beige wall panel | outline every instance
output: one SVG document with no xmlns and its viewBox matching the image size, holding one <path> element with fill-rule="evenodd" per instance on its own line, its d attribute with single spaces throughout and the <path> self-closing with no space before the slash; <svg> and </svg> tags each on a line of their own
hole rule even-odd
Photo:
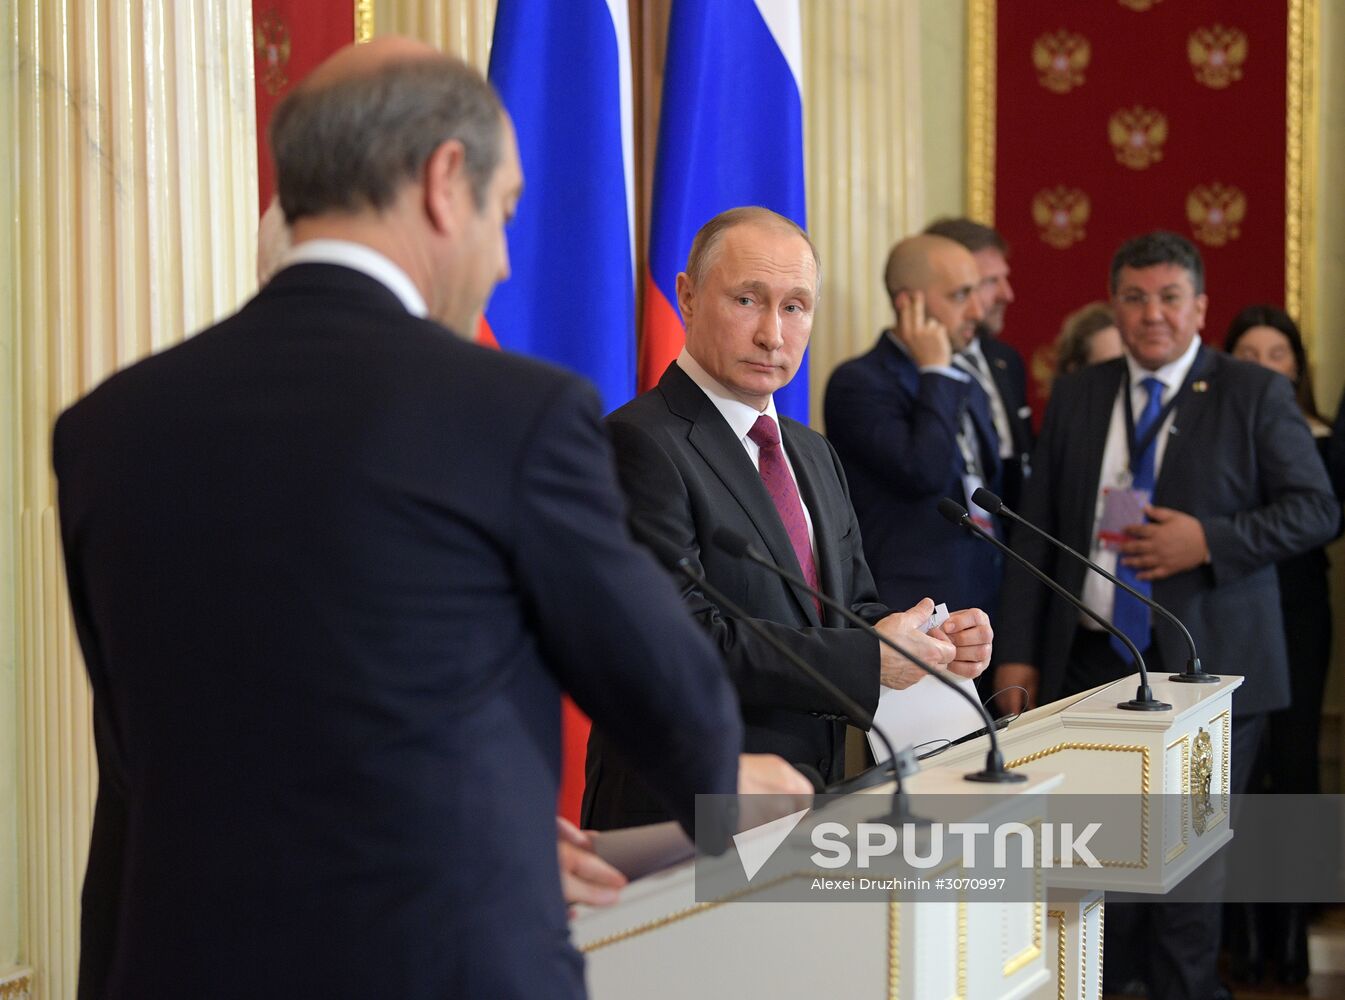
<svg viewBox="0 0 1345 1000">
<path fill-rule="evenodd" d="M 487 69 L 497 0 L 373 0 L 375 34 L 401 34 L 420 39 L 465 59 L 484 73 Z"/>
<path fill-rule="evenodd" d="M 0 768 L 0 963 L 17 960 L 33 966 L 35 994 L 47 998 L 73 997 L 77 967 L 79 898 L 96 784 L 87 686 L 66 603 L 49 450 L 51 426 L 59 411 L 117 369 L 170 344 L 232 310 L 253 288 L 257 200 L 250 6 L 226 0 L 2 0 L 7 96 L 0 124 L 15 142 L 15 156 L 6 163 L 0 202 L 17 224 L 7 236 L 14 249 L 0 324 L 6 406 L 5 465 L 3 531 L 18 543 L 11 591 L 0 585 L 5 613 L 14 613 L 17 654 L 8 675 L 0 658 L 0 720 L 15 718 L 18 746 L 4 761 L 17 760 L 17 792 Z M 18 854 L 8 853 L 7 819 L 18 816 Z M 2 894 L 17 883 L 17 901 Z"/>
<path fill-rule="evenodd" d="M 918 0 L 847 0 L 835 3 L 804 3 L 804 79 L 805 149 L 809 226 L 823 260 L 823 284 L 810 351 L 812 424 L 822 427 L 822 401 L 827 380 L 837 364 L 864 351 L 891 320 L 891 307 L 882 286 L 882 269 L 892 242 L 923 224 L 924 201 L 920 71 L 920 14 Z"/>
<path fill-rule="evenodd" d="M 6 970 L 19 960 L 20 865 L 19 824 L 19 757 L 17 679 L 18 627 L 16 582 L 18 573 L 16 509 L 14 499 L 17 438 L 15 432 L 18 405 L 14 366 L 15 332 L 13 322 L 16 289 L 13 263 L 0 267 L 0 983 Z M 7 40 L 0 48 L 0 79 L 16 82 L 19 71 L 13 39 L 17 30 L 15 0 L 0 0 L 0 36 Z M 13 220 L 17 205 L 14 183 L 15 157 L 0 157 L 0 219 Z M 16 137 L 16 108 L 17 86 L 0 87 L 0 136 Z M 17 229 L 11 225 L 0 226 L 0 261 L 12 262 L 17 259 Z"/>
</svg>

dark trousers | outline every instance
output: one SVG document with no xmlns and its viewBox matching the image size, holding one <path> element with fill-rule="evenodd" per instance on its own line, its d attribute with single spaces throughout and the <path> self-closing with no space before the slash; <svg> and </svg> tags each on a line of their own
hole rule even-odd
<svg viewBox="0 0 1345 1000">
<path fill-rule="evenodd" d="M 1104 930 L 1105 981 L 1107 990 L 1132 979 L 1144 980 L 1151 1000 L 1212 1000 L 1219 986 L 1217 967 L 1221 935 L 1221 903 L 1110 902 L 1105 905 Z M 1079 628 L 1066 672 L 1066 694 L 1076 693 L 1136 672 L 1133 663 L 1121 659 L 1111 648 L 1106 634 Z M 1235 796 L 1245 791 L 1265 726 L 1265 715 L 1236 716 L 1231 732 L 1229 790 Z M 1216 856 L 1188 877 L 1221 886 L 1223 877 L 1222 857 Z M 1151 676 L 1169 673 L 1155 643 L 1143 654 Z M 1214 887 L 1206 898 L 1218 898 Z"/>
</svg>

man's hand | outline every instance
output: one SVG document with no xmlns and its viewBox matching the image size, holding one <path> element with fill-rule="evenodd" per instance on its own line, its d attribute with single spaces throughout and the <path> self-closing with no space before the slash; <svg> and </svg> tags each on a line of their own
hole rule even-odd
<svg viewBox="0 0 1345 1000">
<path fill-rule="evenodd" d="M 1139 571 L 1136 575 L 1141 580 L 1159 580 L 1200 566 L 1209 559 L 1209 551 L 1202 524 L 1194 517 L 1174 509 L 1149 505 L 1144 510 L 1151 523 L 1127 526 L 1126 531 L 1130 539 L 1120 545 L 1120 557 L 1123 563 Z"/>
<path fill-rule="evenodd" d="M 1034 665 L 1023 663 L 1003 663 L 998 665 L 994 672 L 992 686 L 995 692 L 1002 692 L 996 700 L 1000 710 L 1003 714 L 1021 713 L 1037 706 L 1038 694 L 1039 671 Z M 1004 689 L 1016 685 L 1026 689 L 1026 697 L 1022 691 Z"/>
<path fill-rule="evenodd" d="M 623 874 L 602 859 L 594 852 L 591 837 L 563 818 L 557 817 L 557 845 L 563 895 L 568 904 L 581 903 L 594 906 L 611 905 L 617 901 L 620 889 L 628 882 Z"/>
<path fill-rule="evenodd" d="M 956 656 L 956 648 L 939 632 L 927 634 L 924 629 L 935 609 L 934 601 L 926 598 L 907 611 L 890 614 L 876 623 L 875 628 L 898 645 L 931 666 L 937 667 L 950 664 Z M 907 659 L 885 645 L 880 645 L 880 683 L 885 687 L 902 690 L 924 678 L 925 673 Z"/>
<path fill-rule="evenodd" d="M 933 366 L 950 366 L 952 359 L 952 347 L 947 329 L 937 320 L 926 315 L 923 291 L 910 292 L 902 291 L 896 297 L 897 321 L 894 331 L 896 337 L 909 351 L 912 359 L 918 367 Z"/>
<path fill-rule="evenodd" d="M 738 795 L 769 794 L 801 796 L 805 798 L 803 805 L 810 803 L 813 790 L 812 783 L 798 771 L 776 754 L 741 754 L 738 775 Z"/>
<path fill-rule="evenodd" d="M 955 647 L 955 657 L 947 666 L 951 672 L 966 678 L 974 678 L 980 675 L 989 664 L 992 650 L 993 631 L 986 613 L 979 609 L 967 609 L 952 613 L 935 631 L 943 633 Z"/>
</svg>

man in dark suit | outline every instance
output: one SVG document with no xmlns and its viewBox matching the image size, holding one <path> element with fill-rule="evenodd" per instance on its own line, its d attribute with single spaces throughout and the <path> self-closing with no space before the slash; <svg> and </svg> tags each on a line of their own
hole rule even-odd
<svg viewBox="0 0 1345 1000">
<path fill-rule="evenodd" d="M 487 83 L 465 64 L 403 39 L 385 39 L 335 55 L 277 108 L 272 130 L 281 201 L 297 242 L 283 269 L 232 318 L 109 379 L 60 418 L 53 443 L 70 597 L 94 695 L 100 783 L 83 903 L 81 997 L 582 997 L 583 962 L 569 943 L 553 814 L 558 786 L 561 690 L 604 726 L 678 819 L 691 826 L 694 792 L 735 790 L 742 729 L 716 653 L 688 618 L 661 568 L 629 540 L 594 390 L 581 380 L 542 364 L 485 350 L 460 339 L 509 267 L 503 229 L 523 185 L 512 128 Z M 744 766 L 748 787 L 807 787 L 769 759 Z M 592 876 L 574 857 L 584 837 L 562 830 L 568 889 Z"/>
<path fill-rule="evenodd" d="M 893 327 L 881 333 L 873 350 L 836 368 L 824 397 L 827 435 L 844 465 L 862 532 L 866 559 L 874 574 L 882 602 L 900 608 L 928 594 L 953 606 L 996 608 L 1003 560 L 993 547 L 946 522 L 936 509 L 939 499 L 949 496 L 964 504 L 989 530 L 996 530 L 988 514 L 972 506 L 970 497 L 978 487 L 999 488 L 1000 454 L 988 399 L 977 379 L 953 363 L 967 349 L 982 314 L 976 292 L 979 276 L 972 255 L 956 242 L 939 236 L 919 235 L 897 242 L 889 255 L 884 278 L 896 315 Z"/>
<path fill-rule="evenodd" d="M 649 545 L 671 570 L 683 558 L 776 637 L 825 674 L 869 712 L 876 706 L 881 685 L 901 689 L 923 678 L 918 669 L 772 573 L 723 552 L 711 540 L 720 526 L 744 536 L 782 565 L 806 577 L 921 657 L 970 677 L 980 672 L 989 658 L 991 633 L 985 614 L 977 610 L 958 612 L 932 636 L 920 632 L 934 606 L 927 600 L 898 615 L 878 603 L 839 461 L 823 437 L 774 411 L 773 393 L 794 377 L 811 331 L 820 268 L 810 240 L 796 224 L 764 208 L 741 208 L 720 214 L 700 229 L 677 287 L 687 346 L 655 387 L 608 417 L 634 536 Z M 844 708 L 736 619 L 679 574 L 686 603 L 723 652 L 742 707 L 748 750 L 770 752 L 815 769 L 829 782 L 843 776 Z M 584 808 L 585 824 L 601 828 L 655 822 L 663 812 L 599 724 L 590 740 Z"/>
<path fill-rule="evenodd" d="M 1016 508 L 1020 498 L 1023 480 L 1030 472 L 1030 456 L 1033 445 L 1032 413 L 1028 404 L 1025 366 L 1019 351 L 1001 339 L 1007 308 L 1015 299 L 1009 280 L 1008 245 L 998 231 L 966 217 L 940 219 L 929 225 L 925 232 L 955 240 L 972 253 L 980 275 L 977 296 L 982 314 L 975 337 L 962 354 L 960 363 L 979 380 L 989 396 L 999 442 L 1003 469 L 1000 493 L 1007 504 Z"/>
<path fill-rule="evenodd" d="M 1127 355 L 1061 379 L 1053 389 L 1023 504 L 1024 516 L 1151 593 L 1189 627 L 1208 671 L 1246 676 L 1234 697 L 1230 791 L 1242 791 L 1266 713 L 1287 704 L 1289 687 L 1275 563 L 1332 537 L 1339 513 L 1325 471 L 1285 378 L 1203 347 L 1199 337 L 1206 311 L 1203 265 L 1196 247 L 1175 233 L 1157 232 L 1136 238 L 1119 248 L 1110 268 L 1113 305 Z M 1133 673 L 1134 665 L 1066 603 L 1011 567 L 1006 580 L 996 684 L 1022 684 L 1031 704 L 1048 701 Z M 1219 907 L 1163 904 L 1143 908 L 1149 937 L 1143 969 L 1152 997 L 1214 997 Z M 1132 636 L 1153 675 L 1182 669 L 1188 654 L 1182 637 L 1169 627 L 1154 627 L 1142 606 L 1025 531 L 1015 536 L 1015 548 Z M 1144 516 L 1117 525 L 1121 512 L 1141 502 Z M 1109 907 L 1109 960 L 1113 916 Z"/>
</svg>

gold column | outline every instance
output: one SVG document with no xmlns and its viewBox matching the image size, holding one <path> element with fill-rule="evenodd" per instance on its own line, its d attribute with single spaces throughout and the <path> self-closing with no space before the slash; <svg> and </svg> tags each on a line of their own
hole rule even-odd
<svg viewBox="0 0 1345 1000">
<path fill-rule="evenodd" d="M 114 371 L 231 311 L 255 284 L 256 160 L 250 5 L 207 0 L 6 0 L 5 47 L 15 66 L 7 92 L 14 162 L 4 181 L 14 220 L 12 292 L 4 301 L 1 343 L 13 343 L 13 411 L 16 447 L 13 492 L 19 556 L 17 576 L 20 893 L 20 959 L 34 968 L 33 993 L 46 998 L 73 997 L 77 967 L 79 900 L 96 779 L 87 688 L 65 598 L 49 447 L 52 422 L 62 409 Z"/>
<path fill-rule="evenodd" d="M 399 34 L 417 38 L 464 59 L 485 74 L 487 68 L 497 0 L 436 0 L 430 3 L 423 0 L 374 0 L 374 35 Z"/>
<path fill-rule="evenodd" d="M 823 262 L 823 285 L 810 348 L 811 410 L 815 427 L 822 425 L 822 399 L 828 377 L 837 364 L 868 349 L 880 330 L 892 322 L 892 309 L 883 287 L 882 272 L 890 245 L 924 225 L 924 198 L 918 0 L 845 0 L 836 3 L 803 3 L 805 156 L 809 225 Z"/>
</svg>

